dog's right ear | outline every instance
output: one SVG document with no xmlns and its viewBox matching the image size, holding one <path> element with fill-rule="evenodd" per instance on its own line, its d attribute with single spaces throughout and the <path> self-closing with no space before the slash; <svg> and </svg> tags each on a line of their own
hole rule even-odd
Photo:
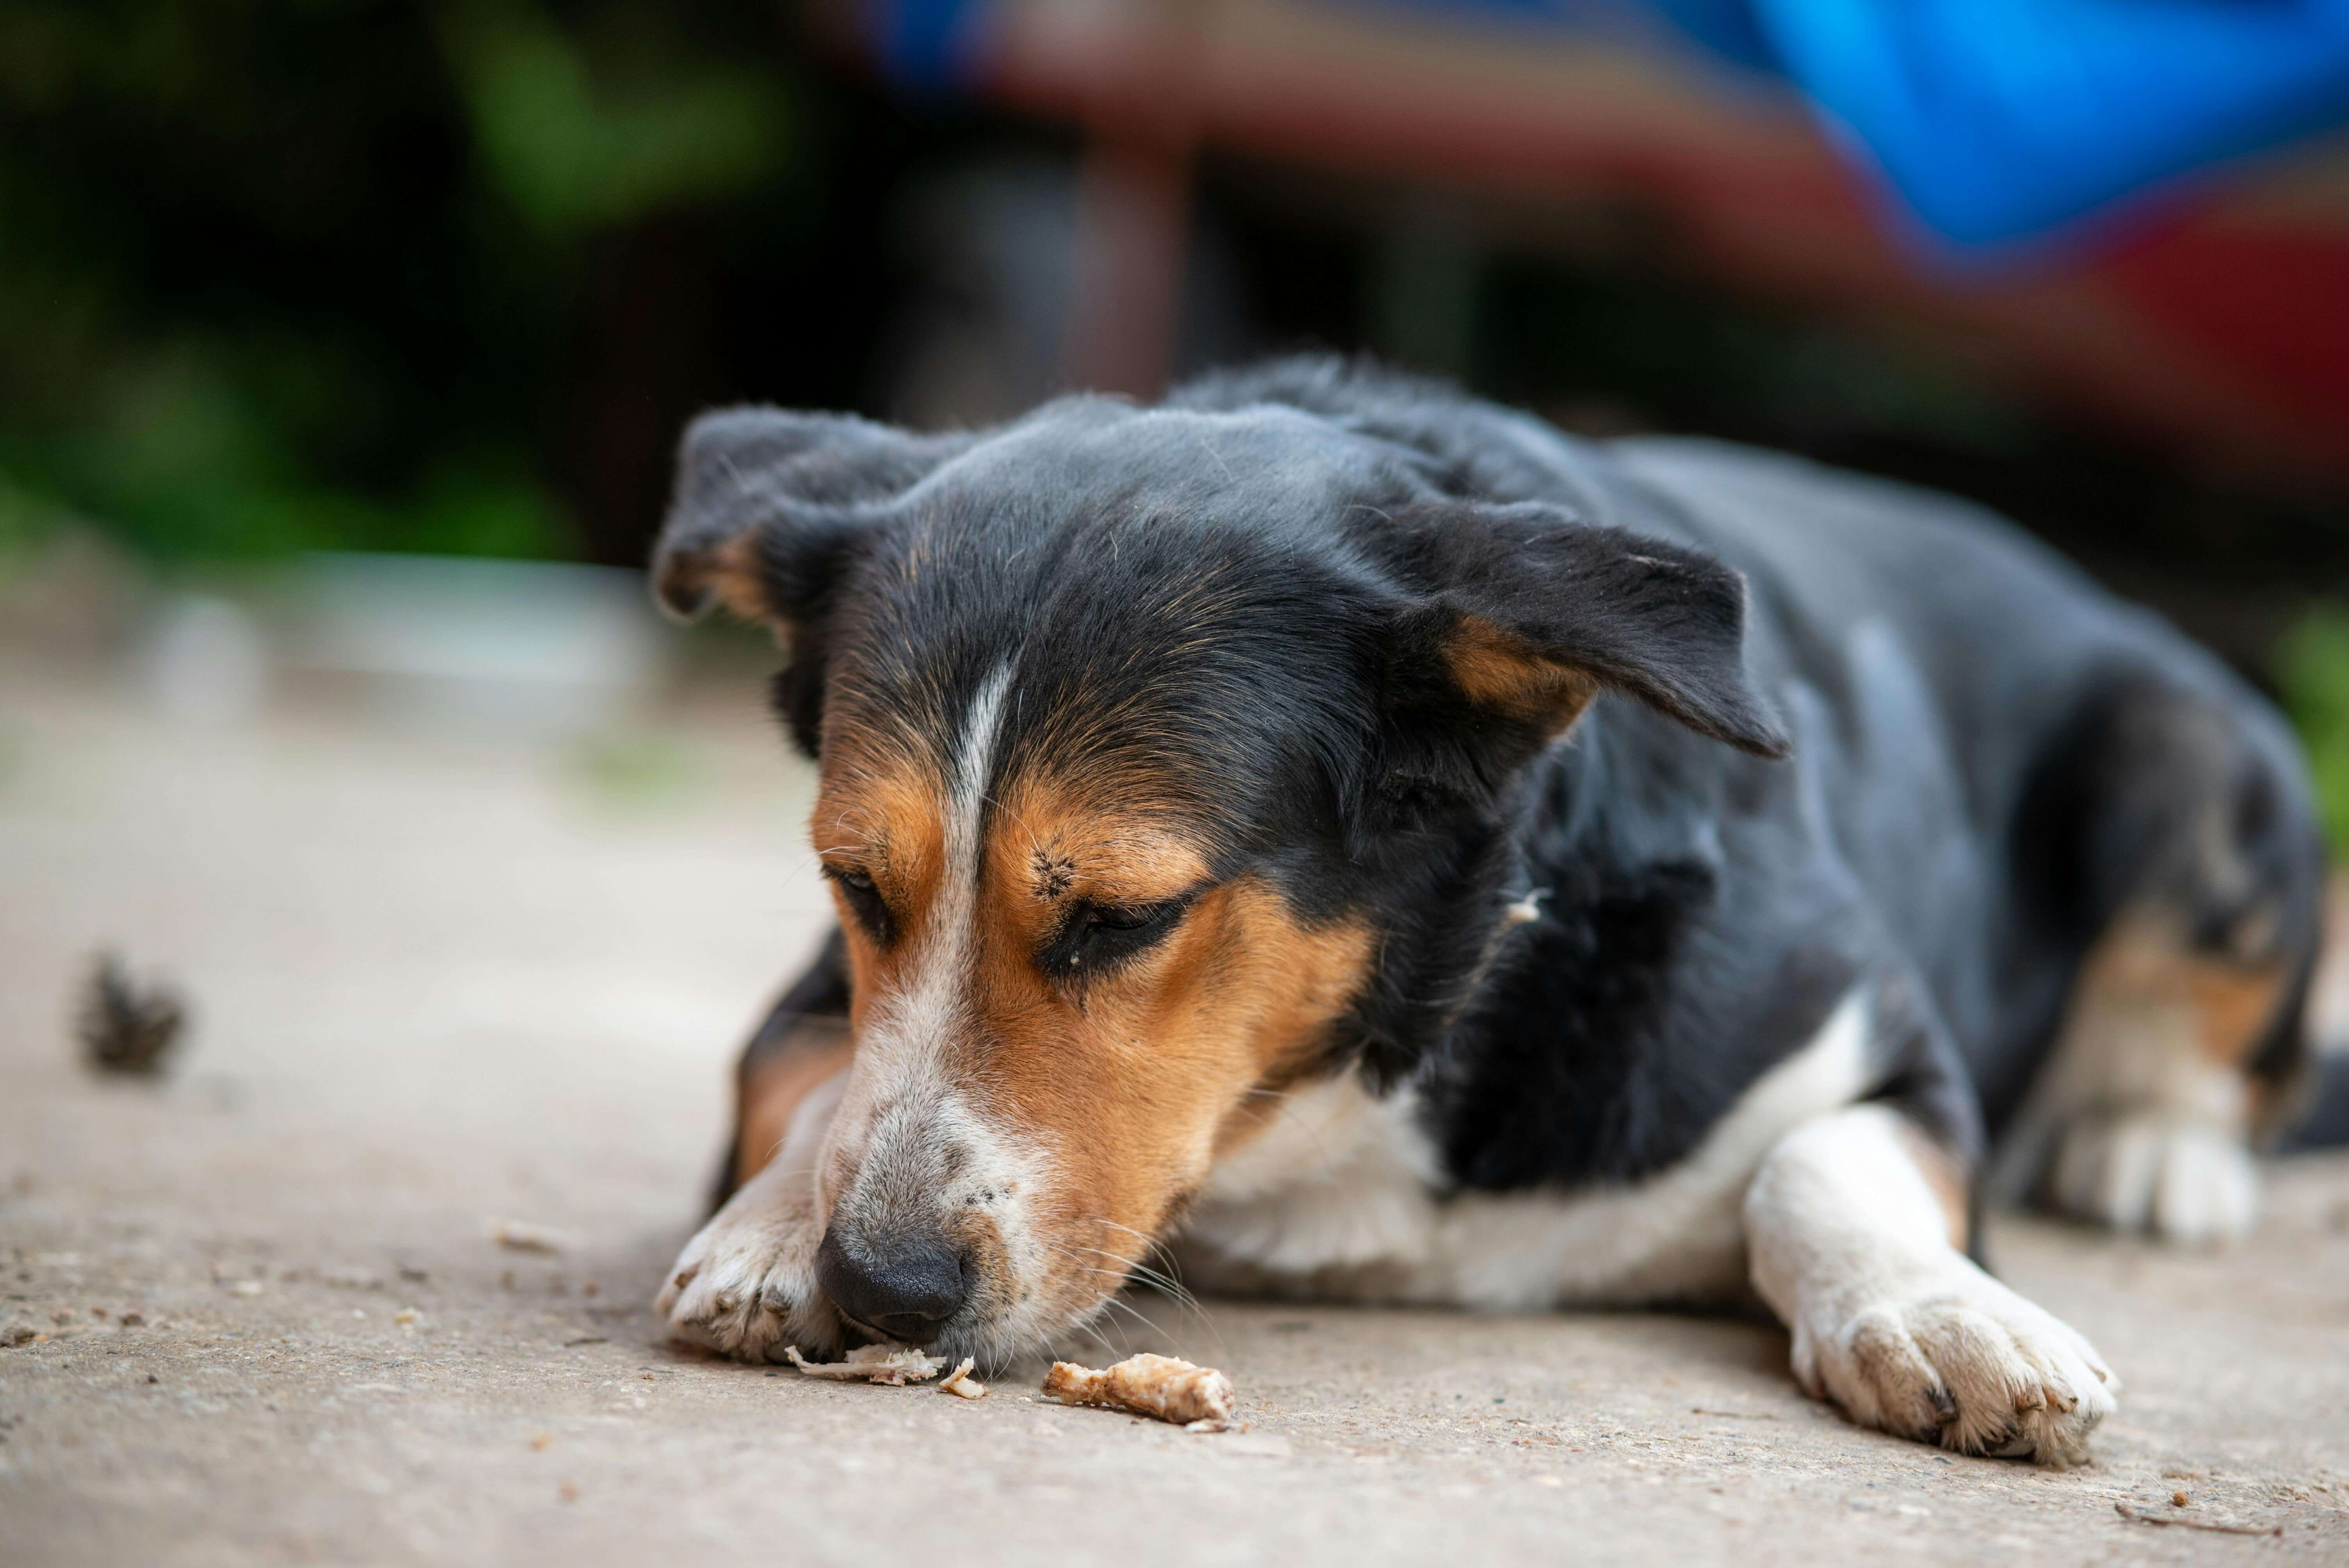
<svg viewBox="0 0 2349 1568">
<path fill-rule="evenodd" d="M 715 601 L 743 619 L 769 625 L 789 647 L 823 603 L 845 553 L 862 527 L 858 509 L 901 494 L 975 438 L 967 435 L 924 436 L 850 416 L 804 413 L 754 407 L 713 411 L 693 421 L 681 442 L 674 499 L 652 557 L 652 584 L 660 605 L 678 619 L 692 620 Z"/>
<path fill-rule="evenodd" d="M 978 438 L 968 435 L 923 436 L 849 416 L 798 413 L 766 407 L 744 407 L 707 413 L 689 427 L 681 444 L 674 500 L 652 559 L 652 583 L 659 603 L 675 617 L 690 621 L 714 602 L 771 630 L 789 655 L 775 682 L 774 701 L 800 748 L 812 758 L 818 754 L 826 676 L 830 604 L 835 582 L 873 521 L 872 507 L 899 496 Z"/>
</svg>

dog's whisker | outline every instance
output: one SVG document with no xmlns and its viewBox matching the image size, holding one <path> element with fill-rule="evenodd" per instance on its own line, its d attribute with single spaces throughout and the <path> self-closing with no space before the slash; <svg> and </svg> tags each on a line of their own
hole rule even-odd
<svg viewBox="0 0 2349 1568">
<path fill-rule="evenodd" d="M 1169 1269 L 1162 1270 L 1143 1260 L 1127 1258 L 1109 1249 L 1085 1247 L 1081 1250 L 1109 1259 L 1122 1266 L 1114 1273 L 1121 1280 L 1139 1282 L 1150 1285 L 1170 1298 L 1185 1312 L 1205 1317 L 1205 1310 L 1195 1295 L 1171 1271 L 1174 1260 L 1168 1258 Z M 1113 1272 L 1081 1264 L 1077 1265 L 1093 1273 L 1107 1274 Z M 1149 1245 L 1154 1252 L 1163 1249 L 1162 1243 L 1152 1240 Z M 1074 1259 L 1066 1245 L 1056 1244 L 1059 1250 Z M 1128 1227 L 1117 1226 L 1140 1237 L 1142 1233 Z"/>
</svg>

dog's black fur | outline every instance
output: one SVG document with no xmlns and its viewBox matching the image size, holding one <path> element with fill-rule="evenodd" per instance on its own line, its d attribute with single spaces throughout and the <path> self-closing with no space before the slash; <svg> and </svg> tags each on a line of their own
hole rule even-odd
<svg viewBox="0 0 2349 1568">
<path fill-rule="evenodd" d="M 1261 872 L 1310 921 L 1368 915 L 1381 938 L 1376 972 L 1325 1047 L 1384 1085 L 1413 1081 L 1453 1183 L 1489 1191 L 1633 1178 L 1675 1162 L 1858 981 L 1876 983 L 1875 1087 L 1969 1159 L 2013 1116 L 2060 1021 L 2085 954 L 2132 900 L 2176 911 L 2197 952 L 2289 969 L 2285 995 L 2247 1069 L 2279 1085 L 2299 1066 L 2302 1001 L 2317 941 L 2322 854 L 2296 747 L 2275 713 L 2229 671 L 2150 615 L 2123 605 L 2006 522 L 1954 500 L 1761 454 L 1688 441 L 1586 442 L 1440 387 L 1312 357 L 1193 382 L 1154 413 L 1104 399 L 1063 399 L 1000 431 L 921 438 L 851 419 L 743 410 L 697 426 L 657 572 L 672 605 L 698 609 L 727 544 L 755 526 L 758 582 L 793 648 L 775 695 L 792 734 L 813 754 L 838 703 L 958 713 L 983 671 L 1010 661 L 1023 700 L 1006 717 L 1004 766 L 1082 733 L 1099 768 L 1148 767 L 1211 843 L 1214 875 Z M 1446 659 L 1472 622 L 1600 688 L 1560 745 L 1537 710 L 1470 699 Z M 792 1017 L 846 1006 L 835 941 L 752 1043 L 782 1041 Z M 903 519 L 951 520 L 912 571 Z M 830 678 L 849 647 L 860 672 L 852 692 Z"/>
</svg>

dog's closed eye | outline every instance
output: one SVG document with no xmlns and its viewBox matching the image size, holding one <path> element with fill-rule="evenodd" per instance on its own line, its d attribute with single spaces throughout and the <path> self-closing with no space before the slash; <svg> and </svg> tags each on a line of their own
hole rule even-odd
<svg viewBox="0 0 2349 1568">
<path fill-rule="evenodd" d="M 895 922 L 886 901 L 869 872 L 859 868 L 825 863 L 821 872 L 839 888 L 854 917 L 874 942 L 887 946 L 895 934 Z"/>
<path fill-rule="evenodd" d="M 1157 943 L 1174 929 L 1195 899 L 1195 892 L 1188 892 L 1153 903 L 1130 907 L 1082 900 L 1072 905 L 1058 934 L 1039 959 L 1046 973 L 1061 975 L 1099 974 L 1112 968 Z"/>
</svg>

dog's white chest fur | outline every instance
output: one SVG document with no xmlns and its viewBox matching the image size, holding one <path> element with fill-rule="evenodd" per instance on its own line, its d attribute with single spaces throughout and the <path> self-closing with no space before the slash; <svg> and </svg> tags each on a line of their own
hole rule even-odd
<svg viewBox="0 0 2349 1568">
<path fill-rule="evenodd" d="M 1516 1309 L 1726 1297 L 1743 1292 L 1746 1273 L 1740 1207 L 1745 1188 L 1771 1146 L 1799 1124 L 1851 1102 L 1865 1088 L 1868 1010 L 1865 995 L 1855 990 L 1808 1043 L 1756 1082 L 1682 1161 L 1637 1182 L 1511 1194 L 1443 1193 L 1440 1160 L 1420 1124 L 1416 1098 L 1408 1090 L 1376 1099 L 1350 1074 L 1293 1092 L 1265 1132 L 1216 1165 L 1184 1231 L 1185 1248 L 1210 1274 L 1231 1271 L 1294 1281 L 1320 1294 Z"/>
</svg>

